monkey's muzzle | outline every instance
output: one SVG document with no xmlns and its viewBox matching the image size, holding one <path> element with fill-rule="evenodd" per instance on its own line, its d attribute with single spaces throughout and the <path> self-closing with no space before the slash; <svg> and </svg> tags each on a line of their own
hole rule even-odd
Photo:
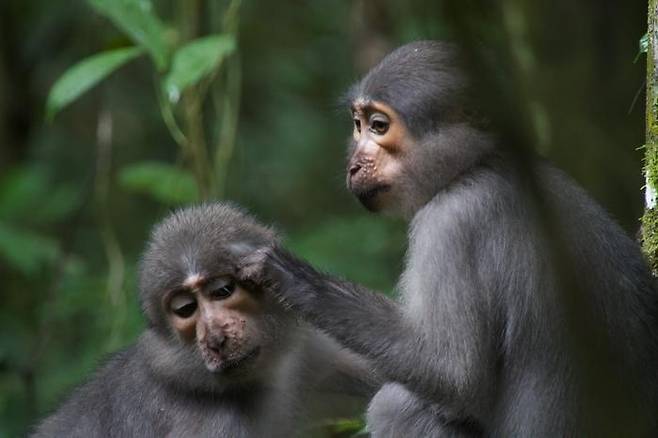
<svg viewBox="0 0 658 438">
<path fill-rule="evenodd" d="M 222 351 L 223 350 L 211 348 L 207 345 L 199 343 L 199 348 L 202 358 L 209 372 L 214 373 L 226 373 L 243 368 L 251 364 L 256 360 L 260 353 L 260 347 L 256 347 L 245 354 L 234 357 L 230 357 L 235 355 L 231 354 L 227 354 Z"/>
</svg>

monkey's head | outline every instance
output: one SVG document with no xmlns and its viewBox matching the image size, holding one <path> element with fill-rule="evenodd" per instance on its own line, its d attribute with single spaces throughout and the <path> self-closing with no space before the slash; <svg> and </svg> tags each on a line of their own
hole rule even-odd
<svg viewBox="0 0 658 438">
<path fill-rule="evenodd" d="M 479 162 L 492 148 L 492 141 L 474 122 L 472 102 L 456 48 L 448 43 L 429 41 L 419 41 L 401 47 L 389 54 L 360 81 L 351 88 L 347 96 L 353 121 L 353 135 L 350 141 L 347 180 L 348 187 L 369 210 L 394 212 L 407 216 L 412 215 L 439 191 Z"/>
<path fill-rule="evenodd" d="M 224 204 L 208 204 L 176 211 L 155 227 L 142 260 L 140 276 L 140 298 L 149 326 L 147 332 L 149 361 L 158 374 L 168 376 L 171 380 L 204 390 L 220 389 L 228 384 L 253 380 L 263 376 L 274 367 L 284 348 L 291 344 L 287 339 L 290 333 L 291 320 L 274 299 L 251 286 L 239 283 L 234 279 L 239 258 L 258 248 L 270 244 L 276 239 L 273 231 L 261 225 L 242 211 Z"/>
</svg>

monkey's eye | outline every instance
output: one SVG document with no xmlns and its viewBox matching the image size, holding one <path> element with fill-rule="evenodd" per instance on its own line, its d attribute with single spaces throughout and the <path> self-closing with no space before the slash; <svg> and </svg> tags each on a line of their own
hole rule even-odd
<svg viewBox="0 0 658 438">
<path fill-rule="evenodd" d="M 361 123 L 359 119 L 358 118 L 354 118 L 353 120 L 356 131 L 360 133 L 361 131 Z"/>
<path fill-rule="evenodd" d="M 212 299 L 220 300 L 227 298 L 232 295 L 236 288 L 236 284 L 232 279 L 219 279 L 212 283 L 208 289 L 208 296 Z"/>
<path fill-rule="evenodd" d="M 383 135 L 388 131 L 389 127 L 389 121 L 380 117 L 376 116 L 371 119 L 370 124 L 370 131 L 378 135 Z"/>
<path fill-rule="evenodd" d="M 197 302 L 195 298 L 191 294 L 185 293 L 181 293 L 174 296 L 169 303 L 169 307 L 172 312 L 177 316 L 181 318 L 188 318 L 192 316 L 195 312 L 197 308 Z"/>
</svg>

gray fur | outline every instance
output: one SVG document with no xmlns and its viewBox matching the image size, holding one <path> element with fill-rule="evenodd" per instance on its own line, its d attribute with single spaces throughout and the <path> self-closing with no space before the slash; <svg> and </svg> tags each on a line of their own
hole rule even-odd
<svg viewBox="0 0 658 438">
<path fill-rule="evenodd" d="M 464 425 L 448 424 L 437 405 L 420 398 L 398 383 L 386 383 L 374 397 L 367 415 L 367 422 L 372 437 L 404 437 L 443 438 L 453 437 L 478 436 L 478 431 L 474 430 L 470 436 Z"/>
<path fill-rule="evenodd" d="M 656 436 L 658 404 L 658 293 L 638 246 L 583 189 L 559 170 L 534 158 L 519 169 L 517 160 L 496 144 L 494 137 L 461 119 L 441 118 L 441 108 L 451 108 L 464 102 L 449 100 L 465 91 L 460 72 L 442 64 L 453 59 L 453 47 L 427 41 L 406 45 L 387 57 L 352 90 L 353 99 L 381 99 L 394 106 L 411 127 L 417 141 L 411 157 L 403 157 L 407 175 L 399 184 L 400 212 L 410 218 L 406 267 L 398 285 L 399 301 L 394 301 L 363 287 L 319 272 L 275 244 L 250 274 L 264 283 L 293 310 L 352 350 L 368 358 L 387 383 L 375 397 L 368 410 L 368 426 L 375 437 L 491 436 L 496 437 Z M 418 98 L 419 108 L 408 109 Z"/>
<path fill-rule="evenodd" d="M 190 273 L 213 275 L 234 273 L 236 260 L 252 248 L 270 244 L 277 238 L 271 230 L 262 226 L 240 210 L 225 204 L 207 204 L 175 212 L 155 228 L 141 264 L 140 298 L 149 326 L 133 346 L 113 355 L 87 383 L 78 388 L 60 408 L 37 427 L 33 437 L 44 437 L 209 437 L 244 438 L 309 436 L 307 428 L 319 420 L 360 412 L 375 387 L 375 381 L 363 360 L 341 347 L 334 341 L 292 318 L 272 298 L 261 296 L 267 302 L 263 315 L 265 331 L 260 332 L 262 361 L 257 369 L 225 375 L 212 373 L 207 370 L 195 346 L 181 342 L 165 319 L 161 301 L 164 292 L 181 284 Z"/>
</svg>

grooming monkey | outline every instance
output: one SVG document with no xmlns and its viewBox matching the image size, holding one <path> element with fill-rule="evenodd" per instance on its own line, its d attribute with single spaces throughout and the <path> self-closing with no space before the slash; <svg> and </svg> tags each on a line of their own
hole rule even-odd
<svg viewBox="0 0 658 438">
<path fill-rule="evenodd" d="M 322 273 L 278 245 L 256 251 L 243 262 L 244 277 L 258 282 L 311 324 L 334 337 L 342 345 L 367 358 L 385 383 L 369 405 L 367 420 L 372 437 L 509 437 L 656 436 L 658 429 L 658 292 L 639 247 L 582 188 L 557 168 L 533 156 L 523 161 L 504 145 L 478 113 L 477 99 L 464 69 L 456 45 L 421 40 L 395 49 L 349 90 L 347 98 L 352 125 L 346 172 L 348 188 L 368 210 L 402 216 L 409 224 L 406 265 L 398 286 L 398 301 L 354 283 Z"/>
</svg>

